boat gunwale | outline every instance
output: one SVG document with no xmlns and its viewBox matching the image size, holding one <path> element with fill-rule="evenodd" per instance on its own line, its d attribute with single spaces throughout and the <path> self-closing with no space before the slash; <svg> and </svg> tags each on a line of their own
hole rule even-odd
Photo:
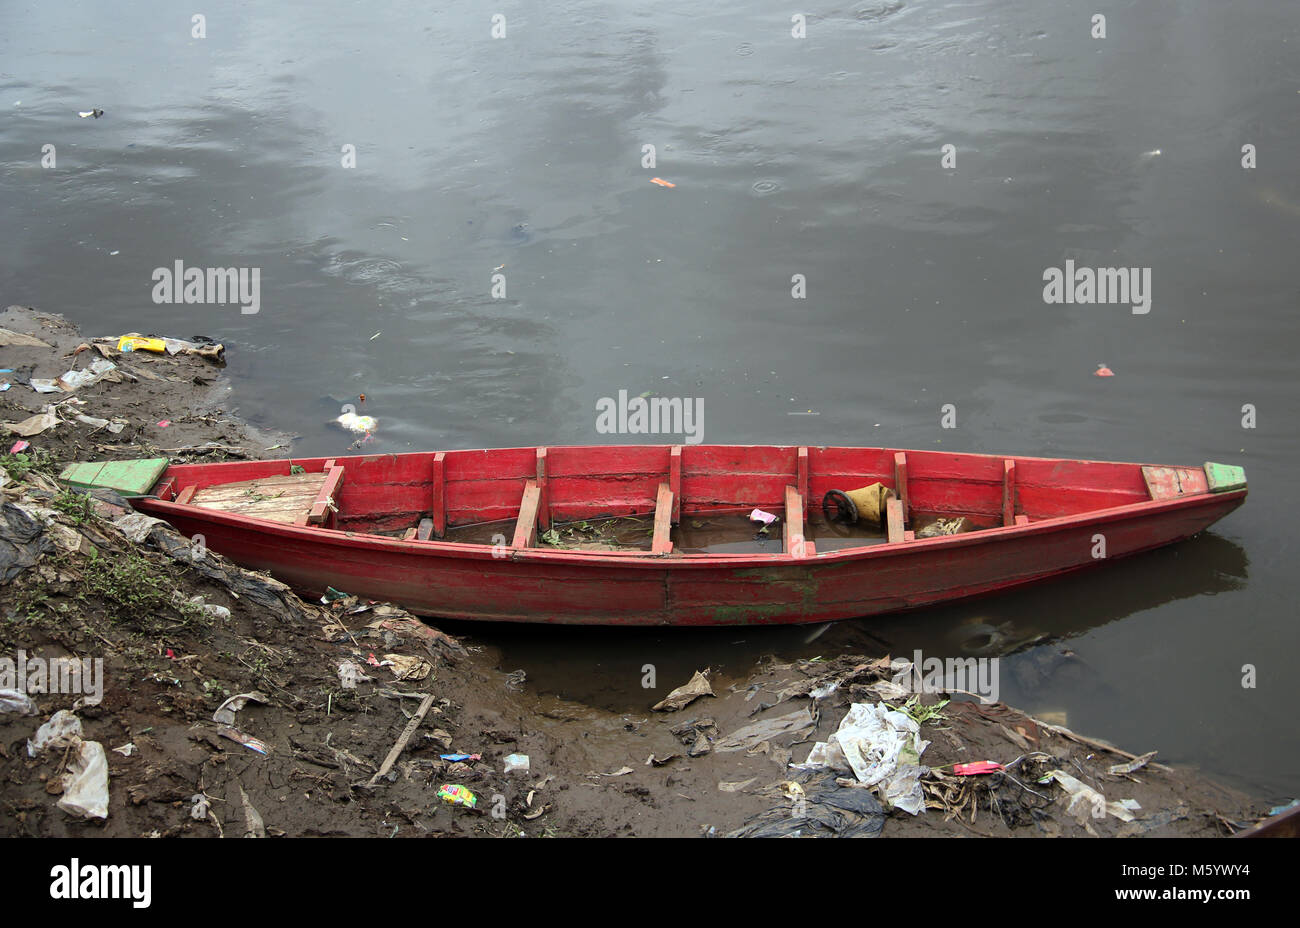
<svg viewBox="0 0 1300 928">
<path fill-rule="evenodd" d="M 204 521 L 269 536 L 287 537 L 319 544 L 467 560 L 483 560 L 658 569 L 776 567 L 822 567 L 885 557 L 903 556 L 912 551 L 929 551 L 943 547 L 954 549 L 1017 537 L 1048 533 L 1070 527 L 1087 527 L 1185 508 L 1196 508 L 1246 498 L 1248 487 L 1236 490 L 1143 501 L 1007 526 L 997 526 L 964 533 L 898 542 L 846 547 L 799 557 L 788 552 L 699 553 L 655 555 L 647 551 L 601 551 L 506 547 L 507 555 L 500 555 L 498 546 L 464 542 L 406 540 L 365 532 L 296 525 L 152 498 L 138 501 L 141 508 L 161 516 L 169 515 Z"/>
</svg>

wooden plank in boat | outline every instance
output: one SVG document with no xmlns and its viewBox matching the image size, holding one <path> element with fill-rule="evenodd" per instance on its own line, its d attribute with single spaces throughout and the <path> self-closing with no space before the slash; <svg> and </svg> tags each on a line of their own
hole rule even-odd
<svg viewBox="0 0 1300 928">
<path fill-rule="evenodd" d="M 670 539 L 672 510 L 674 495 L 668 483 L 660 483 L 658 488 L 651 554 L 656 555 L 666 555 L 672 553 L 673 545 Z"/>
<path fill-rule="evenodd" d="M 165 457 L 104 462 L 80 462 L 69 465 L 60 473 L 60 480 L 70 485 L 87 489 L 98 487 L 110 488 L 126 497 L 148 495 L 168 466 L 170 461 Z"/>
<path fill-rule="evenodd" d="M 1208 492 L 1208 485 L 1205 471 L 1199 468 L 1142 466 L 1142 475 L 1152 500 L 1171 499 L 1191 495 L 1200 495 Z"/>
<path fill-rule="evenodd" d="M 795 487 L 787 486 L 785 496 L 785 517 L 783 527 L 783 550 L 794 557 L 801 558 L 815 553 L 812 542 L 807 540 L 805 536 L 804 508 L 803 497 Z"/>
<path fill-rule="evenodd" d="M 523 548 L 535 546 L 537 535 L 538 509 L 540 500 L 540 489 L 534 480 L 528 480 L 525 486 L 512 543 L 512 547 Z"/>
<path fill-rule="evenodd" d="M 1247 488 L 1247 483 L 1243 467 L 1206 462 L 1203 467 L 1209 492 L 1214 493 L 1226 492 Z"/>
<path fill-rule="evenodd" d="M 342 486 L 344 471 L 343 467 L 335 465 L 335 460 L 327 460 L 324 467 L 325 478 L 307 515 L 297 520 L 297 524 L 310 524 L 327 525 L 337 510 L 335 498 Z"/>
<path fill-rule="evenodd" d="M 272 521 L 294 524 L 308 515 L 326 481 L 327 475 L 323 473 L 308 473 L 277 476 L 242 482 L 212 486 L 196 490 L 187 501 L 200 508 L 227 512 Z"/>
<path fill-rule="evenodd" d="M 248 512 L 263 509 L 276 509 L 297 506 L 305 511 L 309 510 L 316 497 L 316 492 L 283 489 L 277 491 L 248 493 L 237 496 L 214 498 L 203 495 L 205 490 L 198 490 L 191 499 L 191 504 L 203 508 L 234 512 Z"/>
<path fill-rule="evenodd" d="M 193 499 L 197 505 L 200 499 L 206 503 L 279 495 L 306 496 L 315 497 L 325 481 L 326 474 L 314 473 L 265 478 L 235 483 L 214 485 L 197 489 Z"/>
<path fill-rule="evenodd" d="M 316 496 L 315 490 L 290 489 L 268 490 L 260 488 L 255 491 L 229 496 L 220 496 L 216 497 L 205 495 L 206 490 L 198 489 L 191 499 L 192 504 L 204 508 L 235 512 L 264 509 L 284 508 L 289 505 L 300 505 L 305 510 L 309 509 Z"/>
<path fill-rule="evenodd" d="M 910 509 L 907 464 L 907 458 L 905 452 L 895 452 L 894 459 L 895 492 L 900 501 L 904 524 L 910 520 Z"/>
<path fill-rule="evenodd" d="M 887 505 L 888 544 L 901 543 L 906 540 L 902 514 L 902 503 L 896 498 L 890 498 Z"/>
</svg>

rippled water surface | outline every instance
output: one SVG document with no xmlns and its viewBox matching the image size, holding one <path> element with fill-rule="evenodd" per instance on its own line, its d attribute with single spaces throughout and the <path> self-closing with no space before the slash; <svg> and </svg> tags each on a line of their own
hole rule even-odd
<svg viewBox="0 0 1300 928">
<path fill-rule="evenodd" d="M 706 442 L 881 445 L 1173 463 L 1241 462 L 1251 478 L 1251 501 L 1205 537 L 1083 577 L 969 605 L 829 629 L 696 631 L 666 634 L 540 629 L 478 629 L 539 687 L 621 710 L 644 707 L 640 666 L 685 678 L 707 664 L 739 677 L 758 654 L 808 655 L 850 649 L 1015 655 L 1003 663 L 1002 698 L 1034 711 L 1067 711 L 1070 727 L 1204 769 L 1277 799 L 1300 793 L 1295 734 L 1297 432 L 1295 248 L 1300 221 L 1300 6 L 1291 0 L 1106 2 L 1107 38 L 1091 37 L 1090 10 L 1066 2 L 873 0 L 808 9 L 806 39 L 791 37 L 791 8 L 770 2 L 496 5 L 229 2 L 207 12 L 206 38 L 192 38 L 190 13 L 162 3 L 0 3 L 0 299 L 64 313 L 95 334 L 133 329 L 225 341 L 242 415 L 302 435 L 294 453 L 341 453 L 350 438 L 324 426 L 362 392 L 380 424 L 373 451 L 644 440 L 596 433 L 595 401 L 621 391 L 702 398 Z M 1042 272 L 1071 258 L 1086 266 L 1151 267 L 1151 312 L 1112 305 L 1045 305 Z M 154 304 L 152 272 L 174 264 L 261 268 L 261 310 Z M 492 13 L 505 13 L 506 37 L 490 37 Z M 1242 168 L 1242 145 L 1256 145 L 1258 168 Z M 955 405 L 957 429 L 940 428 L 943 405 Z M 1243 665 L 1258 668 L 1258 688 L 1242 688 Z M 1258 428 L 1242 429 L 1243 404 L 1256 407 Z M 805 275 L 807 299 L 791 299 L 794 274 Z M 56 167 L 42 168 L 43 145 L 55 146 Z M 941 146 L 955 146 L 955 167 L 941 165 Z"/>
</svg>

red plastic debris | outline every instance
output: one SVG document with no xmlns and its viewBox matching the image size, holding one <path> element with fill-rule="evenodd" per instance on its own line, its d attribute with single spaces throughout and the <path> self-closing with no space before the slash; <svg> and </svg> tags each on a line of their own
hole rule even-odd
<svg viewBox="0 0 1300 928">
<path fill-rule="evenodd" d="M 9 454 L 16 454 L 30 447 L 29 442 L 24 440 L 20 440 L 15 442 L 9 450 Z"/>
<path fill-rule="evenodd" d="M 990 761 L 982 761 L 963 764 L 957 764 L 954 768 L 954 774 L 959 776 L 983 774 L 993 772 L 1004 769 L 1003 765 Z"/>
<path fill-rule="evenodd" d="M 1098 369 L 1094 372 L 1094 376 L 1103 377 L 1111 377 L 1115 376 L 1114 372 L 1105 365 L 1099 365 Z"/>
<path fill-rule="evenodd" d="M 165 419 L 160 421 L 156 425 L 161 428 L 166 428 L 171 424 L 170 420 Z"/>
</svg>

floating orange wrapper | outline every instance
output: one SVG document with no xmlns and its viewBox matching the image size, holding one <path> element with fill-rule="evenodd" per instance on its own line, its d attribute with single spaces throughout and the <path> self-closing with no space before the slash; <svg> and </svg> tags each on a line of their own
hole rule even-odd
<svg viewBox="0 0 1300 928">
<path fill-rule="evenodd" d="M 120 337 L 117 346 L 118 351 L 128 352 L 136 350 L 142 350 L 165 353 L 166 349 L 165 340 L 158 338 L 150 338 L 133 335 L 125 335 Z"/>
<path fill-rule="evenodd" d="M 1094 376 L 1103 377 L 1111 377 L 1115 376 L 1113 372 L 1106 365 L 1102 365 L 1094 372 Z"/>
<path fill-rule="evenodd" d="M 675 188 L 675 184 L 662 179 L 657 177 L 651 179 L 651 182 L 661 186 L 671 188 Z"/>
<path fill-rule="evenodd" d="M 438 791 L 437 796 L 449 803 L 463 805 L 469 808 L 475 808 L 477 801 L 477 796 L 463 785 L 453 784 L 451 785 L 443 785 Z"/>
</svg>

